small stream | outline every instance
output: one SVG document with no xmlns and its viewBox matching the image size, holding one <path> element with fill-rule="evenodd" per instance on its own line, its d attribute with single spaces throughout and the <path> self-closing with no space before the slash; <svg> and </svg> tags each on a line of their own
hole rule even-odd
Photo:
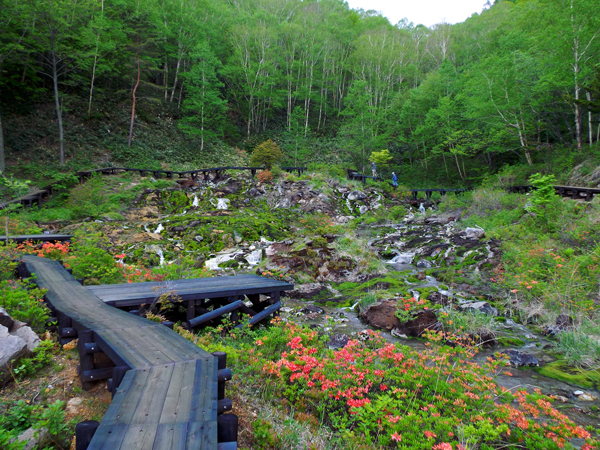
<svg viewBox="0 0 600 450">
<path fill-rule="evenodd" d="M 540 389 L 542 393 L 561 397 L 553 403 L 553 406 L 582 426 L 600 427 L 600 418 L 597 411 L 600 406 L 600 392 L 593 389 L 583 388 L 540 375 L 534 369 L 506 367 L 498 376 L 496 381 L 499 385 L 511 390 L 525 388 L 530 391 Z M 353 337 L 370 327 L 362 322 L 358 317 L 358 306 L 341 308 L 326 305 L 308 300 L 284 299 L 282 311 L 282 317 L 295 322 L 321 328 L 330 335 L 337 333 Z M 507 318 L 506 322 L 500 325 L 513 337 L 517 337 L 525 343 L 522 347 L 512 346 L 483 349 L 475 356 L 475 361 L 480 362 L 500 351 L 515 349 L 539 358 L 552 346 L 551 342 L 532 330 Z M 398 251 L 396 256 L 386 261 L 392 270 L 417 275 L 424 270 L 412 264 L 414 255 Z M 415 283 L 408 283 L 411 287 L 410 292 L 414 289 L 436 287 L 441 294 L 457 298 L 462 302 L 461 293 L 453 291 L 451 287 L 447 290 L 439 288 L 440 284 L 434 277 L 427 275 L 422 281 Z M 420 339 L 396 337 L 386 330 L 379 330 L 388 341 L 408 346 L 417 351 L 425 348 L 425 341 Z M 573 394 L 577 391 L 583 391 L 596 399 L 592 401 L 583 401 Z M 574 440 L 570 442 L 577 448 L 581 448 L 583 441 Z M 314 313 L 317 308 L 323 309 L 323 313 Z M 307 313 L 303 308 L 314 310 Z"/>
</svg>

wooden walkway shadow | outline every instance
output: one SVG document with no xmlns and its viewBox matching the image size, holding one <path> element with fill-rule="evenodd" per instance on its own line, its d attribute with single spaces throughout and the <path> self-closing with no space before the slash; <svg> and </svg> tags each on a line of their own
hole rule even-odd
<svg viewBox="0 0 600 450">
<path fill-rule="evenodd" d="M 79 423 L 76 430 L 77 450 L 180 449 L 207 449 L 232 450 L 237 448 L 237 417 L 231 414 L 221 414 L 231 409 L 231 401 L 224 398 L 224 385 L 231 377 L 231 371 L 226 368 L 226 355 L 222 353 L 209 354 L 167 327 L 110 306 L 76 281 L 58 261 L 25 255 L 19 268 L 21 277 L 34 275 L 37 286 L 48 290 L 45 297 L 58 322 L 60 339 L 64 342 L 77 337 L 80 360 L 80 374 L 84 388 L 90 388 L 92 382 L 108 378 L 108 387 L 113 395 L 113 400 L 100 424 L 90 421 Z"/>
</svg>

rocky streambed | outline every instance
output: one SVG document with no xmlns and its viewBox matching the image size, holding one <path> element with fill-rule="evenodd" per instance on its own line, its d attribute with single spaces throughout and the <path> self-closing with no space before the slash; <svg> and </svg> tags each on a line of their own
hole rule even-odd
<svg viewBox="0 0 600 450">
<path fill-rule="evenodd" d="M 188 257 L 220 275 L 252 272 L 292 282 L 297 287 L 284 302 L 282 314 L 286 319 L 308 324 L 331 336 L 331 347 L 339 347 L 368 328 L 380 329 L 388 339 L 419 350 L 424 344 L 421 334 L 427 329 L 443 329 L 449 325 L 442 315 L 450 313 L 467 322 L 473 317 L 481 318 L 479 328 L 469 331 L 482 348 L 477 358 L 485 358 L 497 352 L 505 353 L 512 364 L 498 382 L 508 388 L 540 388 L 544 393 L 557 396 L 565 411 L 581 424 L 598 425 L 599 392 L 542 376 L 537 370 L 555 365 L 551 341 L 534 325 L 518 323 L 504 297 L 490 280 L 501 263 L 501 242 L 485 237 L 485 230 L 476 227 L 464 230 L 458 225 L 462 212 L 437 214 L 432 203 L 417 205 L 371 187 L 357 189 L 330 179 L 321 180 L 318 189 L 316 183 L 290 178 L 275 184 L 261 184 L 247 177 L 189 183 L 181 188 L 146 190 L 137 198 L 134 207 L 123 214 L 126 221 L 100 220 L 96 225 L 109 242 L 113 253 L 124 253 L 126 262 L 139 262 L 147 266 L 168 264 Z M 410 298 L 411 314 L 400 321 L 397 313 Z M 558 318 L 553 333 L 572 325 L 567 318 Z M 60 231 L 71 231 L 85 224 L 74 224 Z"/>
</svg>

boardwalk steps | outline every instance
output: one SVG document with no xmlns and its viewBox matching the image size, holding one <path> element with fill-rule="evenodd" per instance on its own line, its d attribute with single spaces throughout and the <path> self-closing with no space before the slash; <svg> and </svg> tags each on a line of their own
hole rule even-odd
<svg viewBox="0 0 600 450">
<path fill-rule="evenodd" d="M 264 170 L 266 167 L 248 167 L 225 166 L 219 167 L 181 171 L 147 169 L 120 167 L 112 167 L 95 169 L 76 172 L 81 182 L 96 173 L 107 175 L 113 175 L 118 173 L 133 172 L 137 172 L 142 176 L 151 175 L 158 179 L 164 176 L 168 178 L 172 178 L 176 175 L 178 178 L 189 177 L 196 180 L 201 173 L 203 176 L 204 180 L 209 180 L 212 172 L 216 178 L 220 178 L 226 170 L 233 170 L 250 171 L 254 178 L 258 170 Z M 6 202 L 0 202 L 0 210 L 4 209 L 13 204 L 18 204 L 31 207 L 35 204 L 40 208 L 42 200 L 51 195 L 55 186 L 51 184 L 43 188 L 35 190 L 20 197 Z M 300 176 L 308 169 L 305 167 L 282 167 L 281 169 L 290 173 L 296 171 Z"/>
<path fill-rule="evenodd" d="M 76 429 L 78 450 L 177 449 L 207 449 L 230 450 L 237 448 L 237 417 L 224 412 L 231 410 L 231 401 L 224 398 L 224 384 L 232 375 L 227 367 L 225 353 L 209 354 L 167 327 L 110 306 L 76 281 L 59 262 L 24 254 L 19 270 L 21 276 L 35 275 L 36 285 L 47 290 L 45 298 L 58 323 L 61 344 L 77 338 L 80 358 L 80 374 L 84 388 L 89 389 L 96 380 L 108 379 L 107 385 L 113 395 L 113 400 L 100 424 L 90 421 L 82 422 Z M 100 364 L 99 353 L 104 353 L 114 365 Z"/>
<path fill-rule="evenodd" d="M 578 200 L 591 201 L 596 194 L 600 194 L 600 189 L 595 188 L 555 185 L 554 188 L 557 195 Z M 506 190 L 511 193 L 527 193 L 535 189 L 535 187 L 531 185 L 517 185 L 507 187 Z"/>
<path fill-rule="evenodd" d="M 283 292 L 294 289 L 293 284 L 254 275 L 239 275 L 208 278 L 187 279 L 165 282 L 149 282 L 94 286 L 86 286 L 89 291 L 106 303 L 114 307 L 127 309 L 137 315 L 156 302 L 161 295 L 175 294 L 173 301 L 184 306 L 186 311 L 185 319 L 187 327 L 191 329 L 229 313 L 235 326 L 241 326 L 239 319 L 240 312 L 251 317 L 250 324 L 255 324 L 276 312 L 281 306 L 280 298 Z"/>
</svg>

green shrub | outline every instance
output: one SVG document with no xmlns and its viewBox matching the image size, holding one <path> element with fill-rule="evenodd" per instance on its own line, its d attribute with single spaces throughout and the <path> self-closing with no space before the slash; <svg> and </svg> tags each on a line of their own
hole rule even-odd
<svg viewBox="0 0 600 450">
<path fill-rule="evenodd" d="M 252 166 L 263 166 L 269 169 L 275 164 L 283 158 L 283 154 L 280 148 L 276 143 L 269 139 L 259 145 L 253 150 L 251 158 L 251 162 Z"/>
<path fill-rule="evenodd" d="M 37 289 L 30 280 L 13 280 L 0 281 L 0 305 L 15 319 L 26 323 L 37 332 L 44 332 L 46 321 L 50 316 L 50 311 L 42 301 L 45 290 Z"/>
<path fill-rule="evenodd" d="M 114 257 L 105 249 L 109 244 L 108 240 L 102 236 L 102 234 L 91 229 L 82 229 L 77 231 L 75 236 L 72 242 L 70 255 L 64 258 L 65 264 L 70 266 L 73 270 L 73 276 L 77 279 L 84 279 L 87 284 L 113 284 L 124 282 L 124 278 Z"/>
</svg>

